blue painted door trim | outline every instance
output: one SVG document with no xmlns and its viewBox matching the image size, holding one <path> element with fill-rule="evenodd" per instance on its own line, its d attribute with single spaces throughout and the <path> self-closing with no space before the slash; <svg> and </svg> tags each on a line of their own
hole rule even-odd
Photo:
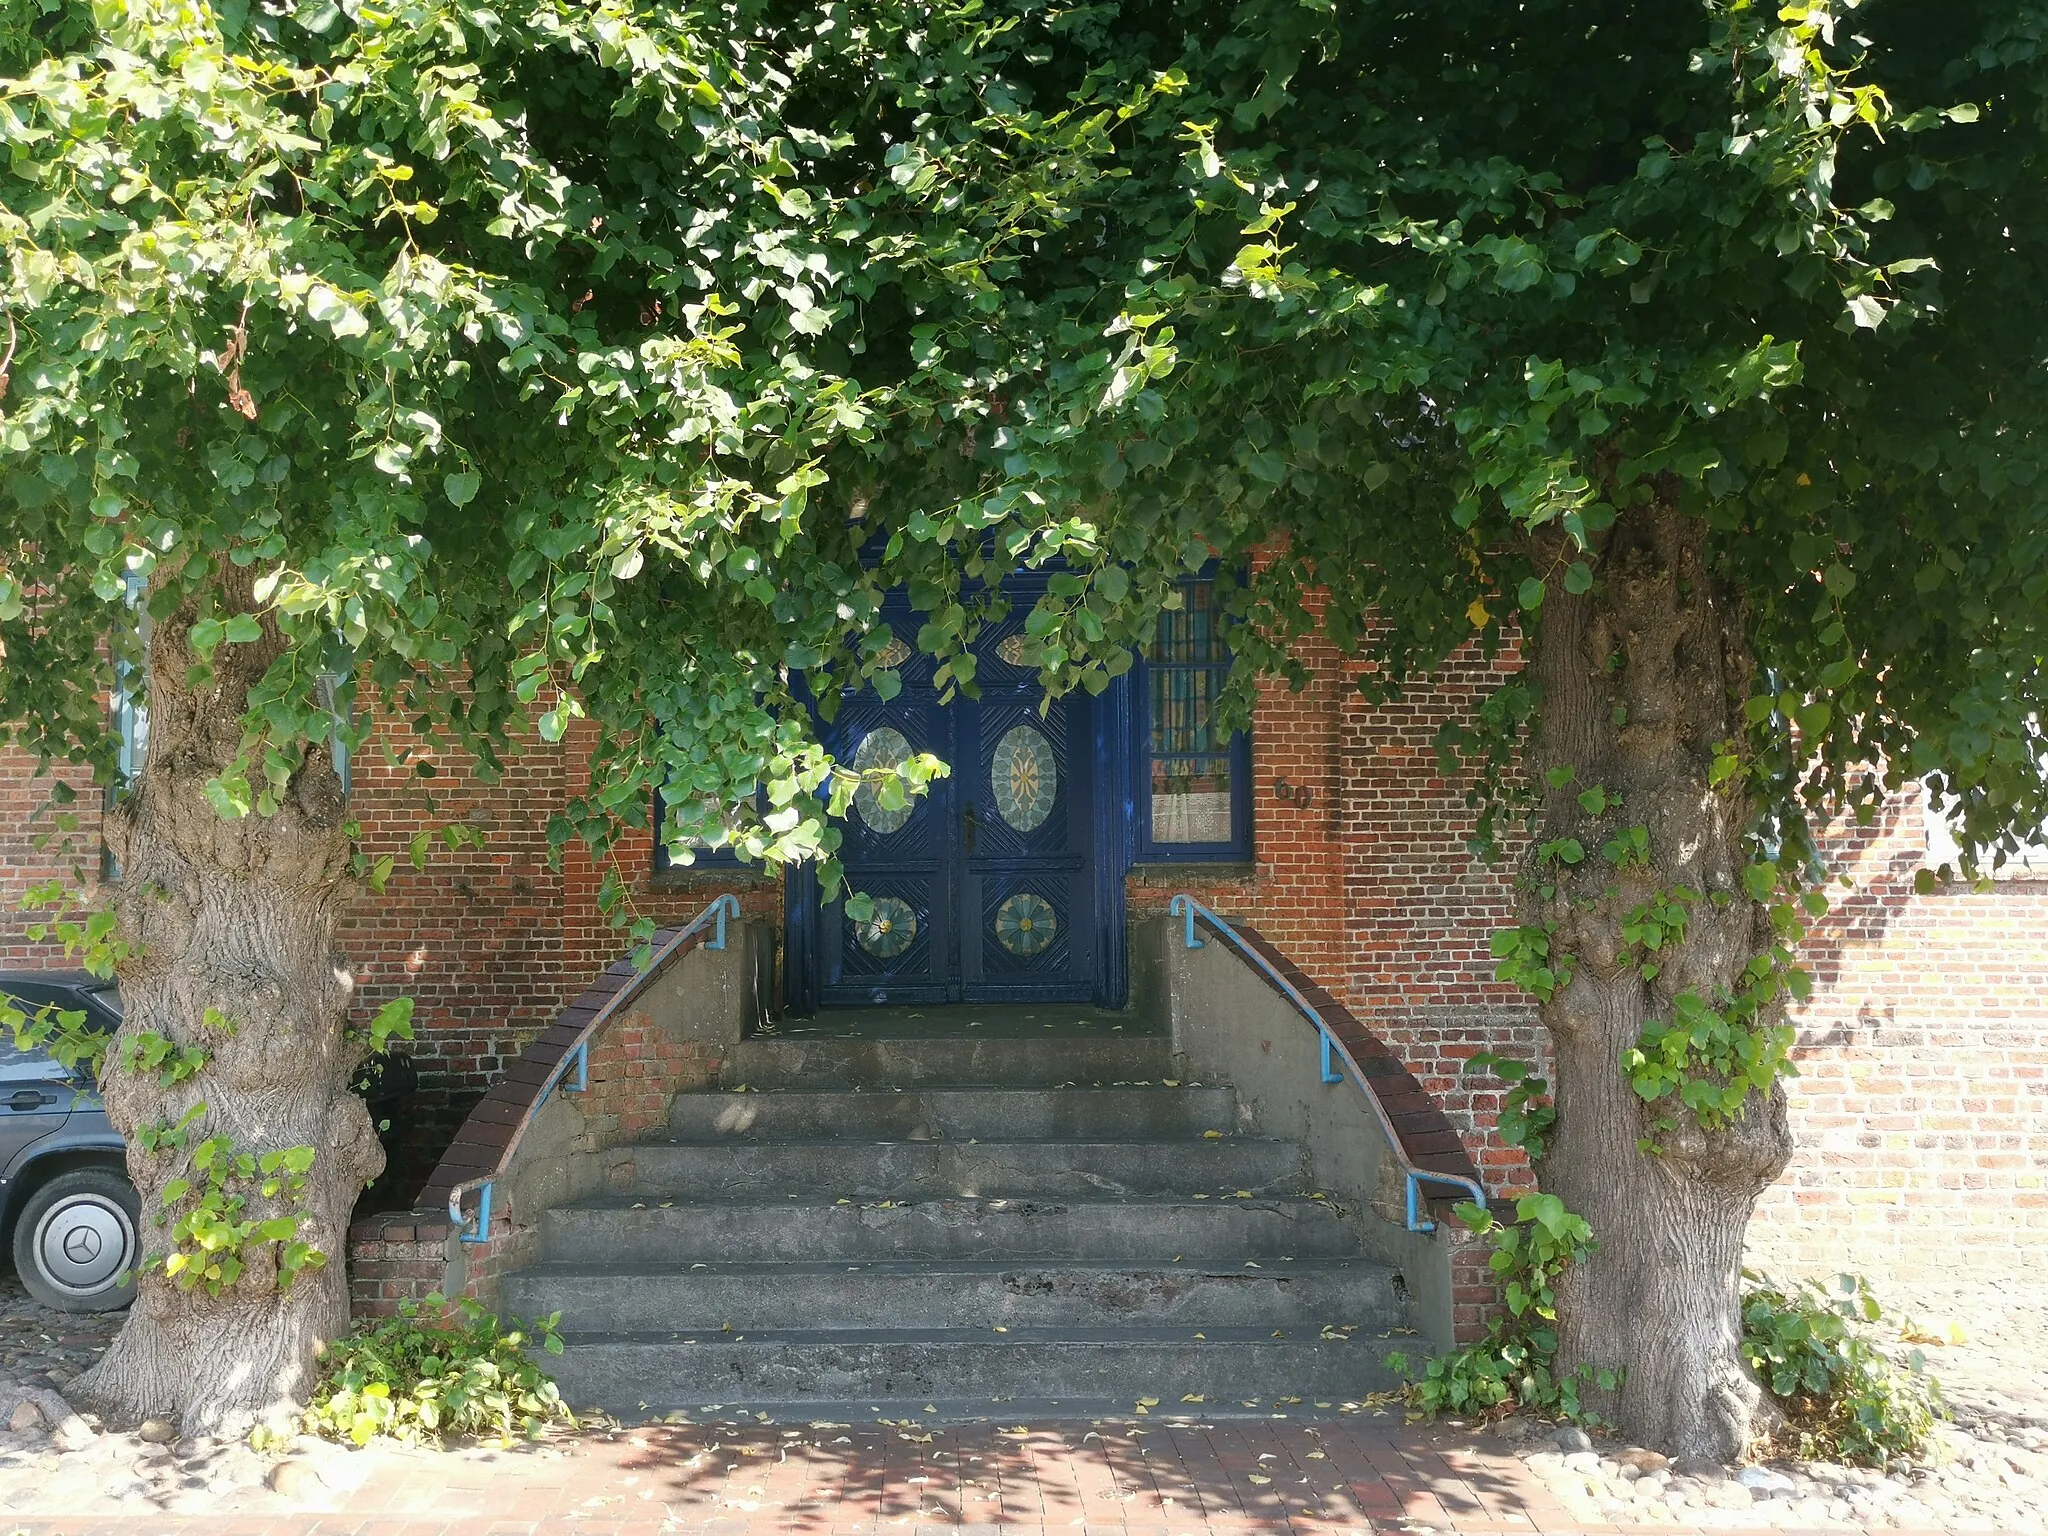
<svg viewBox="0 0 2048 1536">
<path fill-rule="evenodd" d="M 1121 1008 L 1128 993 L 1126 876 L 1136 854 L 1135 695 L 1128 675 L 1114 680 L 1101 696 L 1075 694 L 1053 706 L 1064 718 L 1060 800 L 1066 847 L 1056 854 L 1044 843 L 1020 850 L 999 823 L 988 847 L 966 852 L 962 812 L 971 801 L 984 828 L 994 812 L 986 803 L 988 760 L 1003 730 L 1036 716 L 1039 693 L 1030 673 L 1013 681 L 992 664 L 977 671 L 983 697 L 938 707 L 929 692 L 929 661 L 920 657 L 905 665 L 905 691 L 886 706 L 871 693 L 847 696 L 825 737 L 842 760 L 850 759 L 858 730 L 871 729 L 893 710 L 939 707 L 953 775 L 934 784 L 904 830 L 922 819 L 951 845 L 933 869 L 931 949 L 940 969 L 879 982 L 888 1002 L 1065 999 Z M 835 904 L 823 905 L 814 871 L 806 866 L 789 871 L 785 886 L 784 992 L 789 1011 L 802 1015 L 833 1004 L 871 1003 L 877 984 L 849 977 L 844 962 L 851 930 Z M 1061 879 L 1068 954 L 1058 977 L 1049 978 L 994 951 L 992 912 L 1034 876 Z M 1035 593 L 1018 589 L 1010 618 L 978 643 L 977 652 L 989 653 L 1020 625 Z M 891 600 L 889 616 L 901 636 L 915 631 L 901 598 Z M 849 870 L 863 852 L 848 833 Z"/>
</svg>

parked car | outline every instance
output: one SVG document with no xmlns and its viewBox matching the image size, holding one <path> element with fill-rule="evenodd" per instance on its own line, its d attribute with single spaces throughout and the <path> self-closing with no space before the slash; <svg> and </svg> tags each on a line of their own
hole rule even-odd
<svg viewBox="0 0 2048 1536">
<path fill-rule="evenodd" d="M 44 1052 L 17 1050 L 10 1032 L 0 1030 L 0 1240 L 11 1246 L 16 1272 L 29 1292 L 49 1307 L 67 1311 L 105 1311 L 127 1306 L 133 1297 L 132 1269 L 139 1257 L 140 1199 L 126 1172 L 124 1143 L 105 1115 L 95 1084 L 85 1072 L 71 1073 Z M 123 1016 L 115 984 L 78 971 L 0 971 L 0 991 L 30 1013 L 48 1004 L 85 1013 L 88 1027 L 111 1035 Z M 388 1147 L 401 1131 L 403 1107 L 418 1079 L 411 1061 L 400 1054 L 373 1057 L 359 1070 L 351 1086 L 365 1097 Z"/>
<path fill-rule="evenodd" d="M 10 1032 L 0 1031 L 0 1227 L 11 1243 L 17 1274 L 36 1300 L 63 1311 L 103 1311 L 127 1305 L 134 1295 L 130 1272 L 139 1254 L 140 1200 L 126 1173 L 122 1139 L 109 1123 L 89 1074 L 69 1072 L 44 1052 L 17 1050 Z M 109 1034 L 120 1024 L 121 1006 L 115 986 L 83 972 L 0 972 L 0 991 L 31 1013 L 47 1004 L 85 1011 L 88 1026 Z"/>
</svg>

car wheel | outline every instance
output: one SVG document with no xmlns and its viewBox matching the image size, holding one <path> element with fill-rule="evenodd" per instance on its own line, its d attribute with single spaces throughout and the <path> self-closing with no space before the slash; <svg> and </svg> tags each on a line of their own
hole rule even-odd
<svg viewBox="0 0 2048 1536">
<path fill-rule="evenodd" d="M 31 1194 L 15 1225 L 13 1248 L 17 1275 L 34 1297 L 49 1307 L 72 1312 L 108 1311 L 127 1306 L 135 1296 L 133 1269 L 139 1258 L 139 1196 L 125 1177 L 107 1168 L 82 1168 L 58 1174 Z"/>
</svg>

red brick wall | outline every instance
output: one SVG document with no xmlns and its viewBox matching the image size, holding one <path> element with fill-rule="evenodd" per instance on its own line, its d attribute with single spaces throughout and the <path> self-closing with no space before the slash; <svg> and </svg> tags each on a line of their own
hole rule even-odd
<svg viewBox="0 0 2048 1536">
<path fill-rule="evenodd" d="M 22 910 L 22 900 L 32 887 L 55 876 L 96 891 L 101 865 L 101 815 L 104 794 L 92 786 L 89 770 L 56 764 L 48 775 L 37 775 L 35 757 L 16 748 L 0 745 L 0 968 L 62 968 L 68 963 L 55 944 L 30 944 L 25 931 L 39 914 Z M 69 784 L 77 796 L 69 805 L 54 805 L 49 798 L 54 784 Z M 66 833 L 57 823 L 60 816 L 75 818 L 75 830 Z"/>
<path fill-rule="evenodd" d="M 1856 882 L 1808 945 L 1819 988 L 1802 1015 L 1801 1077 L 1791 1088 L 1800 1159 L 1764 1201 L 1754 1235 L 1760 1258 L 1807 1268 L 1849 1262 L 1879 1275 L 1936 1254 L 2010 1255 L 2048 1233 L 2048 881 L 2004 881 L 1991 893 L 1911 894 L 1925 846 L 1918 804 L 1905 802 L 1881 826 L 1838 840 L 1834 856 Z M 1371 706 L 1326 653 L 1314 653 L 1310 687 L 1264 686 L 1254 728 L 1255 860 L 1251 870 L 1139 870 L 1129 884 L 1133 912 L 1158 911 L 1176 889 L 1251 920 L 1385 1038 L 1443 1103 L 1492 1183 L 1512 1190 L 1526 1175 L 1517 1155 L 1490 1138 L 1498 1097 L 1458 1069 L 1481 1046 L 1540 1055 L 1540 1034 L 1527 1004 L 1492 979 L 1487 936 L 1510 918 L 1507 873 L 1468 854 L 1464 785 L 1442 779 L 1432 743 L 1440 723 L 1491 687 L 1507 665 L 1461 654 L 1438 685 L 1391 706 Z M 386 893 L 364 894 L 341 934 L 365 1010 L 401 993 L 417 998 L 423 1090 L 417 1141 L 426 1157 L 485 1085 L 623 940 L 595 905 L 602 872 L 578 852 L 556 873 L 546 866 L 546 819 L 588 771 L 588 727 L 555 748 L 531 742 L 498 785 L 476 784 L 452 761 L 427 785 L 368 750 L 355 765 L 356 804 L 368 851 L 397 859 Z M 0 954 L 8 964 L 62 964 L 54 949 L 24 944 L 18 893 L 64 861 L 32 846 L 47 789 L 21 755 L 0 753 Z M 616 850 L 634 911 L 664 922 L 691 916 L 723 890 L 737 891 L 749 915 L 779 923 L 780 883 L 711 868 L 656 882 L 644 832 Z M 422 817 L 477 826 L 487 838 L 481 851 L 436 850 L 424 874 L 411 870 L 404 847 Z M 96 865 L 98 792 L 81 788 L 76 863 L 89 877 Z M 380 1197 L 387 1200 L 424 1169 L 395 1169 Z"/>
<path fill-rule="evenodd" d="M 339 938 L 356 973 L 359 1005 L 367 1011 L 398 995 L 415 998 L 415 1059 L 422 1074 L 415 1129 L 402 1164 L 386 1179 L 386 1196 L 408 1200 L 471 1105 L 568 999 L 628 946 L 626 935 L 597 905 L 604 872 L 578 844 L 555 871 L 548 866 L 547 821 L 587 779 L 594 728 L 582 721 L 564 742 L 551 746 L 529 736 L 497 784 L 480 783 L 460 760 L 434 759 L 435 776 L 421 781 L 413 762 L 386 763 L 380 740 L 359 756 L 351 796 L 370 857 L 394 856 L 394 873 L 381 897 L 365 890 Z M 615 850 L 612 860 L 629 883 L 630 905 L 619 917 L 650 916 L 657 924 L 693 917 L 723 890 L 738 890 L 751 916 L 779 893 L 779 884 L 727 870 L 656 881 L 652 874 L 652 831 L 642 831 Z M 411 866 L 407 845 L 420 827 L 460 823 L 484 833 L 484 846 L 451 851 L 436 838 L 423 873 Z"/>
<path fill-rule="evenodd" d="M 1499 865 L 1490 865 L 1465 847 L 1474 820 L 1463 781 L 1443 778 L 1434 745 L 1446 720 L 1465 715 L 1510 672 L 1511 657 L 1489 664 L 1473 649 L 1457 655 L 1436 685 L 1388 705 L 1371 705 L 1327 647 L 1316 646 L 1306 658 L 1317 680 L 1298 694 L 1275 682 L 1263 686 L 1253 732 L 1255 861 L 1251 874 L 1235 880 L 1162 868 L 1134 875 L 1127 895 L 1134 913 L 1158 911 L 1183 888 L 1219 912 L 1246 917 L 1381 1035 L 1446 1109 L 1490 1185 L 1515 1188 L 1527 1182 L 1526 1159 L 1489 1137 L 1500 1103 L 1486 1080 L 1461 1076 L 1464 1062 L 1483 1047 L 1540 1054 L 1540 1029 L 1521 995 L 1494 980 L 1489 935 L 1511 920 L 1509 844 Z"/>
<path fill-rule="evenodd" d="M 1800 1076 L 1788 1085 L 1797 1150 L 1793 1166 L 1762 1202 L 1751 1234 L 1754 1258 L 1796 1272 L 1853 1267 L 1879 1280 L 1965 1257 L 1996 1266 L 2048 1242 L 2048 879 L 2002 879 L 1992 891 L 1915 895 L 1912 878 L 1929 861 L 1922 805 L 1908 795 L 1872 828 L 1839 830 L 1826 844 L 1832 869 L 1851 878 L 1801 952 L 1817 988 L 1798 1016 Z M 1509 1194 L 1527 1186 L 1527 1161 L 1492 1137 L 1500 1097 L 1487 1078 L 1461 1076 L 1464 1061 L 1482 1047 L 1548 1062 L 1545 1037 L 1526 999 L 1493 980 L 1488 936 L 1512 920 L 1510 873 L 1465 851 L 1471 820 L 1462 784 L 1442 778 L 1432 743 L 1442 721 L 1469 705 L 1507 669 L 1464 653 L 1438 686 L 1375 708 L 1347 683 L 1325 681 L 1301 695 L 1270 684 L 1255 721 L 1256 859 L 1252 874 L 1236 879 L 1158 871 L 1132 877 L 1133 911 L 1158 911 L 1176 889 L 1257 924 L 1384 1038 L 1442 1103 L 1491 1186 Z M 1314 786 L 1309 808 L 1274 796 L 1281 778 Z"/>
<path fill-rule="evenodd" d="M 2000 880 L 1990 890 L 1914 895 L 1912 878 L 1927 860 L 1924 812 L 1917 797 L 1899 802 L 1876 828 L 1835 841 L 1833 865 L 1855 881 L 1811 934 L 1802 954 L 1818 985 L 1799 1017 L 1798 1077 L 1788 1085 L 1799 1152 L 1792 1169 L 1764 1198 L 1750 1232 L 1754 1258 L 1789 1272 L 1856 1270 L 1877 1278 L 1929 1269 L 1986 1274 L 2048 1250 L 2048 879 Z"/>
</svg>

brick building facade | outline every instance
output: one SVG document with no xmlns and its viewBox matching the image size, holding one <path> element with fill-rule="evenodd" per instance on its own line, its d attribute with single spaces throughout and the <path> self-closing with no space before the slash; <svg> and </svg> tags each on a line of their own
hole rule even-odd
<svg viewBox="0 0 2048 1536">
<path fill-rule="evenodd" d="M 1851 879 L 1804 951 L 1817 988 L 1800 1014 L 1799 1076 L 1790 1086 L 1799 1149 L 1792 1169 L 1765 1197 L 1751 1235 L 1757 1257 L 1792 1272 L 1858 1268 L 1878 1281 L 1930 1262 L 2010 1265 L 2048 1241 L 2048 884 L 2027 871 L 1987 892 L 1913 893 L 1913 875 L 1931 861 L 1923 806 L 1910 797 L 1836 848 L 1838 871 Z M 1463 788 L 1442 778 L 1432 742 L 1441 722 L 1495 682 L 1491 666 L 1467 656 L 1427 691 L 1376 707 L 1326 664 L 1303 692 L 1265 687 L 1251 737 L 1253 858 L 1243 862 L 1134 864 L 1124 890 L 1132 918 L 1162 910 L 1174 891 L 1190 890 L 1221 913 L 1244 916 L 1385 1039 L 1444 1105 L 1492 1187 L 1513 1191 L 1527 1167 L 1491 1134 L 1498 1096 L 1460 1068 L 1481 1047 L 1539 1056 L 1543 1035 L 1523 997 L 1493 979 L 1487 939 L 1511 914 L 1509 873 L 1469 854 Z M 394 854 L 398 866 L 383 897 L 363 896 L 341 936 L 366 1010 L 395 995 L 413 996 L 423 1085 L 410 1155 L 389 1174 L 385 1195 L 408 1196 L 469 1104 L 622 942 L 595 904 L 602 871 L 577 852 L 556 870 L 546 860 L 546 819 L 585 771 L 590 739 L 575 734 L 557 747 L 530 741 L 499 784 L 482 786 L 443 764 L 430 811 L 414 778 L 370 750 L 355 763 L 353 795 L 370 854 Z M 67 870 L 97 872 L 97 791 L 82 791 L 68 847 L 45 843 L 48 784 L 19 753 L 0 755 L 0 965 L 62 965 L 62 956 L 27 941 L 18 899 L 34 880 Z M 702 868 L 657 876 L 650 834 L 617 850 L 636 910 L 663 922 L 688 917 L 722 890 L 735 890 L 749 915 L 782 921 L 783 883 L 738 870 Z M 410 868 L 405 846 L 424 818 L 465 822 L 486 834 L 482 850 L 436 851 L 423 874 Z"/>
</svg>

